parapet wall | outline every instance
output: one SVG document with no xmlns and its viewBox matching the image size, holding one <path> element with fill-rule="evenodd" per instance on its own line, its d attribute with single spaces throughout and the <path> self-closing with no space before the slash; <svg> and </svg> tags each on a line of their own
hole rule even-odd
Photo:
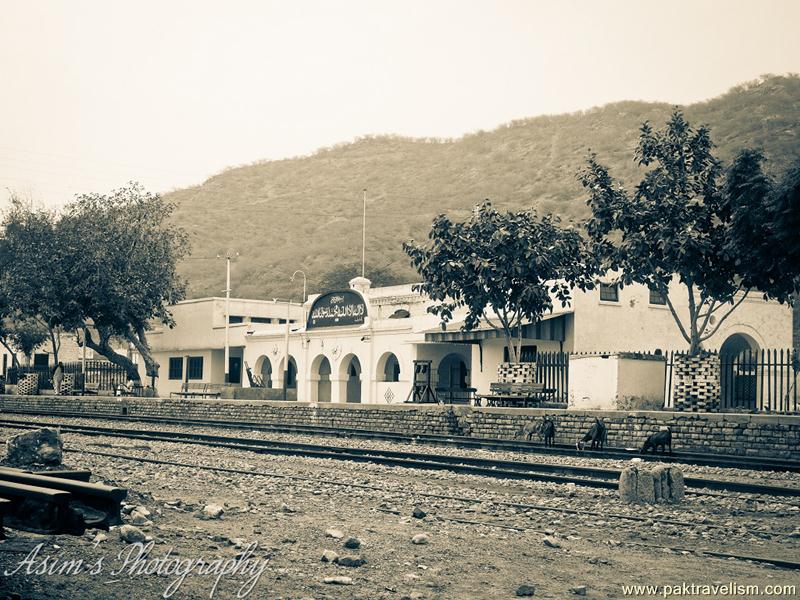
<svg viewBox="0 0 800 600">
<path fill-rule="evenodd" d="M 550 415 L 556 424 L 556 443 L 572 444 L 587 431 L 596 417 L 602 417 L 608 428 L 608 445 L 618 447 L 640 447 L 648 435 L 667 425 L 673 430 L 673 449 L 740 455 L 800 459 L 800 416 L 735 414 L 723 413 L 683 413 L 656 411 L 585 411 L 546 409 L 520 409 L 456 406 L 421 405 L 311 404 L 307 403 L 204 399 L 26 396 L 0 395 L 0 408 L 3 412 L 32 411 L 75 413 L 91 416 L 139 416 L 242 421 L 257 424 L 305 424 L 337 428 L 382 430 L 406 433 L 428 433 L 479 437 L 512 438 L 527 424 L 539 422 L 544 415 Z"/>
</svg>

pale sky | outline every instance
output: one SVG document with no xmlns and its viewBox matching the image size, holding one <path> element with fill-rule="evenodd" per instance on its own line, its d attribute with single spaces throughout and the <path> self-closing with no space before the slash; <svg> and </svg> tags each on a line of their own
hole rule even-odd
<svg viewBox="0 0 800 600">
<path fill-rule="evenodd" d="M 800 1 L 658 0 L 515 1 L 426 0 L 224 1 L 0 0 L 0 208 L 7 206 L 8 188 L 45 205 L 59 206 L 80 192 L 104 192 L 134 179 L 159 192 L 198 183 L 226 167 L 258 160 L 291 157 L 367 134 L 394 133 L 411 136 L 454 137 L 519 118 L 572 111 L 624 99 L 688 103 L 719 95 L 734 85 L 766 73 L 800 72 Z"/>
</svg>

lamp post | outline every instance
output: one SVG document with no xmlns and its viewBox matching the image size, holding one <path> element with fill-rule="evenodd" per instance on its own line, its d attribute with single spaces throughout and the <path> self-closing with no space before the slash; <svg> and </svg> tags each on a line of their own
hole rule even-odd
<svg viewBox="0 0 800 600">
<path fill-rule="evenodd" d="M 287 312 L 285 322 L 286 326 L 285 331 L 285 349 L 284 358 L 283 381 L 283 394 L 282 396 L 284 401 L 287 400 L 288 390 L 289 357 L 289 345 L 291 306 L 291 300 L 286 300 Z M 273 303 L 277 304 L 280 300 L 273 298 Z"/>
<path fill-rule="evenodd" d="M 224 257 L 218 254 L 216 258 L 225 258 L 226 260 L 225 316 L 225 331 L 224 354 L 224 383 L 230 383 L 230 378 L 229 366 L 230 358 L 229 329 L 230 305 L 230 292 L 231 288 L 230 281 L 230 267 L 231 259 L 239 256 L 238 252 L 228 250 Z"/>
<path fill-rule="evenodd" d="M 295 277 L 299 272 L 303 277 L 303 291 L 302 295 L 303 315 L 303 323 L 305 324 L 306 320 L 305 305 L 306 299 L 306 295 L 307 283 L 306 274 L 301 270 L 297 270 L 291 275 L 290 281 L 294 282 Z"/>
</svg>

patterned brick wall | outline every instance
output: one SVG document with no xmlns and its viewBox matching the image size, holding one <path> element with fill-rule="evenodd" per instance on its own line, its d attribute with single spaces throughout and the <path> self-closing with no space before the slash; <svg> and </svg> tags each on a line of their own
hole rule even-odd
<svg viewBox="0 0 800 600">
<path fill-rule="evenodd" d="M 212 419 L 269 424 L 307 424 L 339 428 L 381 430 L 408 433 L 426 433 L 512 439 L 527 424 L 539 422 L 548 414 L 556 424 L 556 443 L 572 444 L 590 428 L 596 416 L 602 417 L 608 428 L 608 445 L 618 447 L 640 447 L 649 435 L 665 425 L 673 429 L 673 449 L 741 455 L 800 459 L 800 416 L 698 413 L 651 411 L 582 411 L 550 409 L 520 409 L 456 406 L 324 404 L 315 406 L 308 403 L 197 399 L 31 396 L 1 395 L 0 409 L 9 413 L 17 410 L 77 413 L 81 414 L 119 416 L 125 408 L 130 416 L 176 417 L 190 419 Z"/>
<path fill-rule="evenodd" d="M 535 383 L 536 377 L 536 363 L 517 363 L 505 362 L 499 364 L 497 368 L 497 381 L 501 383 Z"/>
<path fill-rule="evenodd" d="M 674 358 L 673 371 L 673 399 L 675 411 L 698 412 L 719 412 L 721 390 L 720 385 L 720 361 L 718 355 L 705 355 L 691 356 L 676 354 Z"/>
</svg>

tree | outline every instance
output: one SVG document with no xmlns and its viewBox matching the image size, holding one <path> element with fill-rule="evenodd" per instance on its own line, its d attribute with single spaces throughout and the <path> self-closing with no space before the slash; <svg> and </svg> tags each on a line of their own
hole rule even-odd
<svg viewBox="0 0 800 600">
<path fill-rule="evenodd" d="M 58 362 L 61 329 L 66 325 L 68 329 L 79 318 L 73 305 L 60 301 L 69 284 L 67 274 L 69 266 L 65 263 L 56 232 L 57 215 L 51 211 L 33 208 L 18 197 L 12 196 L 10 210 L 6 213 L 3 224 L 4 232 L 0 254 L 3 269 L 0 278 L 2 283 L 6 316 L 13 315 L 16 320 L 38 320 L 46 330 L 51 344 L 54 360 Z"/>
<path fill-rule="evenodd" d="M 427 295 L 436 303 L 427 310 L 439 316 L 444 329 L 457 308 L 464 307 L 468 310 L 462 327 L 466 331 L 474 330 L 483 321 L 504 335 L 512 362 L 519 362 L 522 339 L 522 327 L 526 322 L 537 323 L 547 311 L 553 311 L 553 295 L 565 306 L 570 302 L 572 289 L 577 286 L 584 289 L 593 287 L 594 260 L 587 252 L 584 238 L 572 227 L 563 228 L 558 218 L 549 214 L 539 218 L 534 211 L 500 213 L 487 201 L 475 207 L 471 217 L 462 222 L 454 222 L 444 215 L 437 216 L 433 221 L 428 244 L 404 243 L 403 248 L 424 281 L 413 288 Z"/>
<path fill-rule="evenodd" d="M 662 131 L 655 132 L 647 121 L 642 125 L 634 159 L 641 166 L 650 167 L 633 193 L 627 192 L 591 154 L 579 178 L 589 194 L 587 202 L 593 215 L 585 224 L 603 269 L 617 271 L 619 284 L 642 283 L 662 293 L 691 355 L 701 352 L 703 343 L 714 335 L 725 321 L 754 289 L 783 301 L 798 288 L 797 266 L 782 260 L 780 269 L 769 261 L 778 239 L 769 225 L 777 211 L 769 206 L 778 203 L 771 180 L 761 172 L 762 155 L 750 150 L 741 151 L 726 174 L 715 156 L 709 130 L 705 126 L 694 130 L 677 109 Z M 688 301 L 688 320 L 681 319 L 668 293 L 668 286 L 675 276 L 685 288 Z"/>
<path fill-rule="evenodd" d="M 0 342 L 12 355 L 12 366 L 18 366 L 16 351 L 22 352 L 26 359 L 26 363 L 30 364 L 33 352 L 49 338 L 49 330 L 37 319 L 17 316 L 13 317 L 7 317 L 2 320 Z"/>
<path fill-rule="evenodd" d="M 151 320 L 157 320 L 169 326 L 175 325 L 167 306 L 184 298 L 186 285 L 176 272 L 177 262 L 189 251 L 186 231 L 168 221 L 175 206 L 166 202 L 159 196 L 147 192 L 138 184 L 132 183 L 107 195 L 84 194 L 66 208 L 56 227 L 65 263 L 72 265 L 69 274 L 69 292 L 64 294 L 63 301 L 79 311 L 82 343 L 125 369 L 132 380 L 140 381 L 137 365 L 127 356 L 115 351 L 111 342 L 116 338 L 129 342 L 142 357 L 148 376 L 157 376 L 159 365 L 153 358 L 146 336 Z"/>
<path fill-rule="evenodd" d="M 80 342 L 124 368 L 132 380 L 140 381 L 138 368 L 131 358 L 114 350 L 112 342 L 119 338 L 133 345 L 143 359 L 148 375 L 156 376 L 159 366 L 153 358 L 146 336 L 150 321 L 156 319 L 167 325 L 174 324 L 167 307 L 184 297 L 185 285 L 176 273 L 176 264 L 189 250 L 184 230 L 168 222 L 174 207 L 132 183 L 107 195 L 84 194 L 66 207 L 61 215 L 27 207 L 17 201 L 4 220 L 5 231 L 0 252 L 5 268 L 0 277 L 11 307 L 23 315 L 39 319 L 47 325 L 55 350 L 56 336 L 61 329 L 81 331 Z"/>
</svg>

